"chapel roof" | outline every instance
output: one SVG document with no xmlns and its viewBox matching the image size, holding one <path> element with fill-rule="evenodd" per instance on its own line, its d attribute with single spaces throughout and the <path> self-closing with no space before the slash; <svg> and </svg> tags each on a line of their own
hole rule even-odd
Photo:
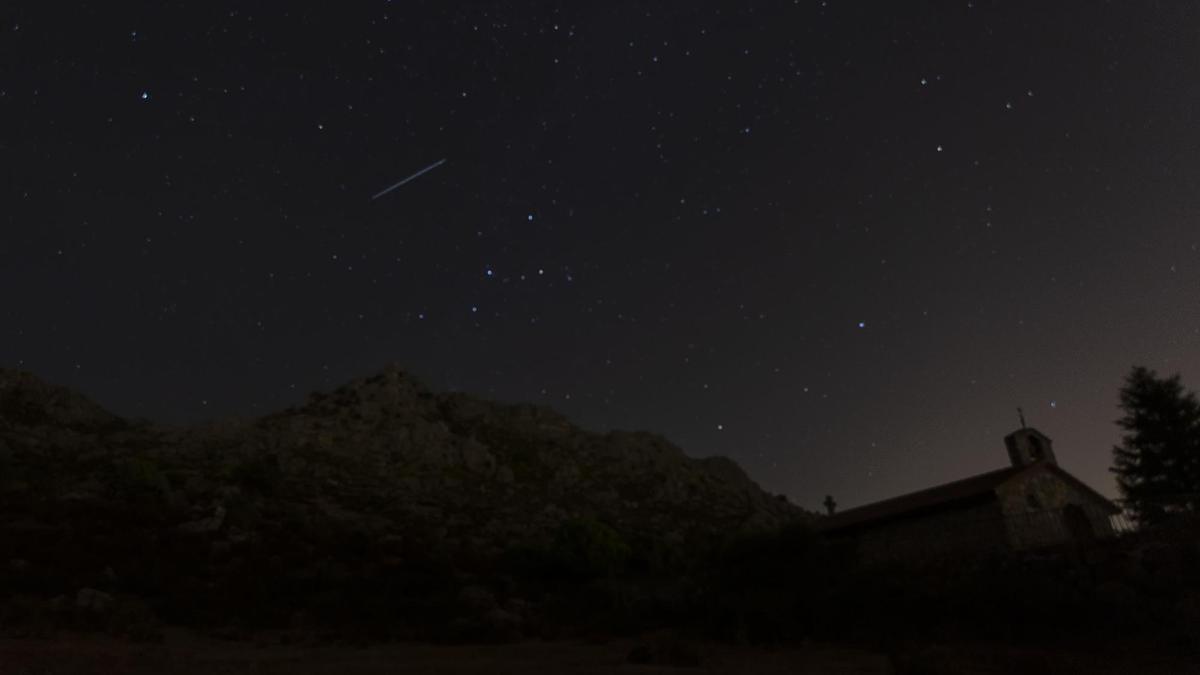
<svg viewBox="0 0 1200 675">
<path fill-rule="evenodd" d="M 1040 462 L 1032 465 L 1002 468 L 944 484 L 850 509 L 822 519 L 817 526 L 820 531 L 831 532 L 871 526 L 890 520 L 926 514 L 971 503 L 984 502 L 996 497 L 995 491 L 1000 485 L 1022 473 L 1037 471 L 1047 471 L 1052 472 L 1099 501 L 1114 513 L 1120 511 L 1109 500 L 1084 483 L 1056 465 L 1046 462 Z"/>
</svg>

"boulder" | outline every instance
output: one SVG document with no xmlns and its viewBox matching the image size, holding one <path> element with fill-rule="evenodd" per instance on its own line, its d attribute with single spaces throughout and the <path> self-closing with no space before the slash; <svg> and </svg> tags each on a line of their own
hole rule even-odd
<svg viewBox="0 0 1200 675">
<path fill-rule="evenodd" d="M 472 438 L 465 441 L 460 448 L 460 460 L 467 470 L 477 474 L 490 475 L 496 467 L 496 459 L 489 450 L 487 446 Z"/>
<path fill-rule="evenodd" d="M 479 614 L 484 614 L 496 608 L 498 604 L 496 597 L 491 591 L 481 586 L 466 586 L 461 589 L 458 596 L 459 603 L 468 609 Z"/>
<path fill-rule="evenodd" d="M 105 592 L 90 588 L 82 588 L 77 592 L 75 607 L 86 612 L 101 614 L 109 610 L 113 602 L 113 596 Z"/>
<path fill-rule="evenodd" d="M 533 612 L 533 605 L 528 601 L 521 598 L 510 598 L 504 605 L 504 609 L 513 614 L 519 617 L 523 620 Z"/>
<path fill-rule="evenodd" d="M 633 647 L 628 654 L 626 659 L 630 664 L 645 665 L 654 663 L 654 652 L 648 644 L 638 644 Z"/>
<path fill-rule="evenodd" d="M 187 534 L 208 534 L 216 532 L 221 528 L 224 523 L 226 515 L 226 508 L 222 505 L 218 504 L 210 516 L 181 524 L 177 529 L 181 532 Z"/>
<path fill-rule="evenodd" d="M 495 608 L 486 613 L 484 620 L 490 637 L 504 641 L 516 640 L 522 638 L 522 619 L 518 614 L 499 608 Z"/>
</svg>

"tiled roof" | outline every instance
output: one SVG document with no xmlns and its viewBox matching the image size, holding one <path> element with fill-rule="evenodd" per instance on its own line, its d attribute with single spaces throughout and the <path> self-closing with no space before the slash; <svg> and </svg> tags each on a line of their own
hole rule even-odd
<svg viewBox="0 0 1200 675">
<path fill-rule="evenodd" d="M 897 517 L 919 511 L 931 510 L 961 502 L 984 498 L 994 494 L 995 488 L 1010 478 L 1031 467 L 1008 467 L 949 483 L 840 512 L 820 521 L 819 529 L 826 532 L 840 530 L 867 523 Z"/>
</svg>

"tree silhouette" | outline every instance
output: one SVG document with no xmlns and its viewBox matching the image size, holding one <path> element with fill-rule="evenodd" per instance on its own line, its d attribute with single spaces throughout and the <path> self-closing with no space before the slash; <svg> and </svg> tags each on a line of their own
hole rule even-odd
<svg viewBox="0 0 1200 675">
<path fill-rule="evenodd" d="M 1124 430 L 1121 445 L 1114 447 L 1114 465 L 1110 470 L 1117 475 L 1118 486 L 1130 509 L 1139 522 L 1153 524 L 1181 511 L 1200 512 L 1200 404 L 1194 392 L 1184 389 L 1179 375 L 1161 378 L 1153 371 L 1141 366 L 1132 369 L 1120 391 L 1120 406 L 1125 415 L 1116 422 Z"/>
</svg>

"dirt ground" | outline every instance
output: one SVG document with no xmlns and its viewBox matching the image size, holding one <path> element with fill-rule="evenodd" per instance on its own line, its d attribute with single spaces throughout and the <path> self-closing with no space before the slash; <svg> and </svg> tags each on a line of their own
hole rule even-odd
<svg viewBox="0 0 1200 675">
<path fill-rule="evenodd" d="M 1200 659 L 1177 650 L 1165 650 L 1152 644 L 1125 640 L 1100 644 L 1078 644 L 1036 647 L 1016 647 L 1002 643 L 964 642 L 949 644 L 910 645 L 898 649 L 892 660 L 897 675 L 1082 675 L 1200 675 Z"/>
<path fill-rule="evenodd" d="M 444 646 L 421 644 L 394 644 L 363 647 L 283 645 L 273 641 L 239 642 L 219 640 L 182 631 L 168 631 L 162 644 L 135 644 L 97 636 L 60 637 L 53 639 L 0 639 L 0 675 L 207 675 L 211 674 L 302 675 L 580 675 L 708 673 L 726 675 L 993 675 L 1013 673 L 1023 675 L 1200 675 L 1200 663 L 1193 659 L 1168 656 L 1146 646 L 1055 649 L 1017 649 L 1002 644 L 910 645 L 893 655 L 818 644 L 808 646 L 771 649 L 704 643 L 694 645 L 700 664 L 691 668 L 666 665 L 635 665 L 626 660 L 634 646 L 654 643 L 636 639 L 584 640 L 550 642 L 534 641 L 503 645 Z"/>
<path fill-rule="evenodd" d="M 379 675 L 397 673 L 416 675 L 588 675 L 678 673 L 692 672 L 737 675 L 772 675 L 779 674 L 880 675 L 893 672 L 885 655 L 825 646 L 771 650 L 706 644 L 697 645 L 701 666 L 692 668 L 629 664 L 625 659 L 638 640 L 626 639 L 597 643 L 583 641 L 543 642 L 479 646 L 446 646 L 406 644 L 354 647 L 268 645 L 221 641 L 180 633 L 169 633 L 164 644 L 140 645 L 93 637 L 45 640 L 0 640 L 0 672 L 4 675 L 84 675 L 153 674 L 185 675 L 212 674 Z"/>
</svg>

